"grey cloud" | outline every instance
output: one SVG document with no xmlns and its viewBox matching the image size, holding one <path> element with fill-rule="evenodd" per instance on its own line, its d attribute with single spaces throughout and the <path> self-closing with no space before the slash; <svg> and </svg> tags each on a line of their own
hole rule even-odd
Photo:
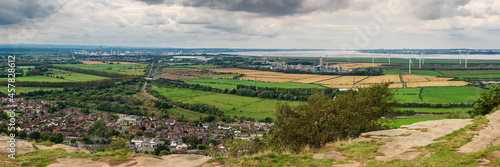
<svg viewBox="0 0 500 167">
<path fill-rule="evenodd" d="M 233 11 L 238 11 L 259 14 L 265 16 L 282 16 L 300 14 L 309 13 L 317 11 L 332 11 L 348 7 L 348 0 L 277 0 L 182 0 L 178 1 L 170 0 L 136 0 L 141 1 L 151 5 L 159 4 L 163 4 L 170 5 L 175 4 L 183 6 L 196 7 L 203 7 L 220 10 Z"/>
<path fill-rule="evenodd" d="M 411 5 L 414 7 L 413 14 L 418 18 L 422 20 L 434 20 L 442 18 L 452 17 L 457 15 L 460 16 L 470 16 L 471 12 L 463 8 L 463 6 L 468 4 L 472 0 L 414 0 Z"/>
<path fill-rule="evenodd" d="M 60 4 L 54 1 L 27 0 L 2 0 L 0 3 L 0 25 L 8 25 L 23 22 L 28 19 L 40 18 L 44 18 L 49 16 L 58 12 L 60 8 Z"/>
</svg>

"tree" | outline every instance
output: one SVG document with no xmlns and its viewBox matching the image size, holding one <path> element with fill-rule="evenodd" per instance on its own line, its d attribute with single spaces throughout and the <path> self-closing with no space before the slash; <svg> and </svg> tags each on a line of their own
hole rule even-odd
<svg viewBox="0 0 500 167">
<path fill-rule="evenodd" d="M 117 138 L 117 139 L 111 142 L 110 145 L 109 149 L 112 150 L 119 150 L 124 149 L 128 150 L 129 147 L 126 140 L 121 138 Z"/>
<path fill-rule="evenodd" d="M 494 108 L 500 105 L 500 85 L 492 85 L 493 87 L 489 91 L 485 91 L 481 93 L 481 95 L 478 99 L 474 101 L 475 105 L 474 104 L 473 110 L 467 112 L 472 116 L 472 117 L 489 114 Z"/>
<path fill-rule="evenodd" d="M 88 134 L 91 135 L 95 135 L 100 137 L 104 137 L 106 132 L 106 127 L 107 129 L 106 122 L 105 124 L 102 120 L 98 120 L 97 122 L 96 120 L 88 130 Z"/>
<path fill-rule="evenodd" d="M 77 140 L 75 139 L 71 139 L 70 142 L 74 144 L 74 142 L 75 144 Z"/>
<path fill-rule="evenodd" d="M 154 151 L 154 155 L 160 155 L 161 157 L 161 152 L 164 151 L 170 151 L 169 147 L 165 145 L 159 145 Z"/>
<path fill-rule="evenodd" d="M 307 102 L 294 107 L 286 103 L 279 104 L 276 108 L 276 121 L 275 140 L 285 144 L 285 146 L 292 151 L 299 151 L 306 145 L 317 148 L 322 146 L 327 143 L 339 139 L 354 138 L 359 136 L 363 132 L 377 130 L 387 128 L 387 125 L 379 119 L 384 116 L 390 117 L 397 111 L 396 107 L 398 103 L 394 100 L 392 92 L 388 88 L 390 83 L 376 84 L 368 88 L 362 89 L 358 91 L 350 90 L 341 95 L 338 95 L 334 100 L 324 95 L 314 95 L 309 98 Z"/>
<path fill-rule="evenodd" d="M 31 132 L 28 137 L 31 139 L 35 140 L 35 141 L 39 139 L 40 139 L 40 133 L 37 131 L 33 131 L 35 132 Z"/>
<path fill-rule="evenodd" d="M 207 149 L 207 145 L 205 144 L 198 144 L 197 147 L 197 149 L 202 150 L 203 150 Z"/>
<path fill-rule="evenodd" d="M 24 139 L 28 136 L 27 135 L 26 131 L 22 130 L 24 131 L 20 131 L 19 136 L 19 138 Z"/>
<path fill-rule="evenodd" d="M 50 135 L 46 132 L 42 132 L 44 133 L 40 133 L 42 134 L 40 135 L 42 140 L 45 141 L 49 140 L 51 136 L 52 135 Z"/>
<path fill-rule="evenodd" d="M 64 137 L 61 133 L 57 133 L 56 135 L 50 138 L 51 140 L 51 142 L 53 142 L 57 144 L 65 142 L 64 141 Z"/>
</svg>

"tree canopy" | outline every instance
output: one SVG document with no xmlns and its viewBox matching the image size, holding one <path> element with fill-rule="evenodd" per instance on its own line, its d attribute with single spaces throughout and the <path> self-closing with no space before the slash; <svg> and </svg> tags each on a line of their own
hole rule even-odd
<svg viewBox="0 0 500 167">
<path fill-rule="evenodd" d="M 368 88 L 360 89 L 358 91 L 350 90 L 332 99 L 324 95 L 314 95 L 309 98 L 307 102 L 294 107 L 286 103 L 279 104 L 276 108 L 276 115 L 277 117 L 275 135 L 277 141 L 284 143 L 287 148 L 293 151 L 300 151 L 304 146 L 308 145 L 312 147 L 320 147 L 329 142 L 339 139 L 353 138 L 357 137 L 364 132 L 388 128 L 384 121 L 389 121 L 389 119 L 380 119 L 385 116 L 390 117 L 397 111 L 397 102 L 393 99 L 393 94 L 388 88 L 390 83 L 376 84 Z"/>
</svg>

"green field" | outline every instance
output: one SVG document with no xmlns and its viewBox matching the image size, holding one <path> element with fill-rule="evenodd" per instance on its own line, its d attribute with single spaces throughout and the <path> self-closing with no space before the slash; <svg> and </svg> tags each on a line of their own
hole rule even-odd
<svg viewBox="0 0 500 167">
<path fill-rule="evenodd" d="M 215 93 L 215 94 L 199 96 L 191 97 L 178 100 L 185 103 L 204 103 L 216 106 L 222 111 L 231 116 L 236 116 L 240 117 L 242 116 L 256 118 L 261 119 L 267 117 L 275 118 L 275 108 L 277 104 L 280 100 L 264 99 L 226 94 Z M 301 102 L 295 101 L 285 101 L 294 106 L 298 105 Z"/>
<path fill-rule="evenodd" d="M 196 77 L 204 78 L 209 79 L 233 79 L 233 77 L 238 76 L 240 76 L 240 74 L 235 74 L 231 73 L 233 74 L 218 74 L 202 75 L 197 75 Z"/>
<path fill-rule="evenodd" d="M 384 71 L 384 75 L 401 75 L 399 74 L 408 75 L 416 75 L 433 76 L 442 76 L 442 74 L 437 71 L 424 71 L 412 70 L 412 72 L 411 74 L 407 73 L 410 71 L 406 70 L 386 70 L 388 71 Z"/>
<path fill-rule="evenodd" d="M 213 92 L 202 91 L 198 90 L 187 89 L 177 88 L 160 88 L 154 85 L 152 86 L 152 90 L 156 90 L 157 91 L 162 95 L 172 100 L 176 100 L 178 99 L 191 97 L 196 96 L 206 95 L 213 94 Z"/>
<path fill-rule="evenodd" d="M 151 88 L 160 92 L 164 96 L 171 99 L 185 103 L 203 103 L 212 105 L 218 107 L 222 111 L 231 116 L 236 116 L 240 117 L 243 116 L 261 119 L 266 117 L 270 117 L 274 118 L 276 116 L 274 114 L 275 108 L 278 102 L 287 102 L 294 106 L 298 105 L 301 102 L 297 101 L 286 101 L 269 99 L 265 99 L 253 97 L 240 96 L 236 95 L 217 93 L 194 90 L 189 89 L 177 88 L 158 88 L 156 85 Z M 173 111 L 176 112 L 186 112 L 184 111 Z M 187 117 L 186 113 L 184 117 Z M 199 119 L 199 116 L 196 117 Z"/>
<path fill-rule="evenodd" d="M 468 86 L 463 86 L 461 87 L 427 87 L 423 88 L 421 96 L 424 103 L 473 103 L 473 101 L 479 97 L 481 92 L 485 90 L 476 87 Z"/>
<path fill-rule="evenodd" d="M 446 77 L 455 77 L 463 79 L 463 78 L 478 79 L 491 79 L 500 78 L 500 71 L 498 70 L 451 70 L 449 71 L 439 71 Z"/>
<path fill-rule="evenodd" d="M 418 96 L 419 92 L 421 88 L 402 88 L 398 89 L 390 89 L 394 91 L 394 97 L 398 102 L 411 103 L 420 103 L 420 100 Z"/>
<path fill-rule="evenodd" d="M 42 90 L 46 91 L 47 90 L 60 90 L 64 89 L 62 88 L 45 87 L 17 87 L 15 88 L 16 94 L 17 94 L 30 92 Z"/>
<path fill-rule="evenodd" d="M 68 71 L 56 69 L 48 69 L 50 70 L 45 73 L 52 73 L 49 75 L 60 76 L 58 77 L 63 77 L 66 79 L 60 79 L 53 77 L 49 77 L 44 75 L 34 76 L 16 77 L 16 81 L 23 81 L 44 82 L 76 82 L 89 81 L 96 80 L 109 79 L 111 78 L 99 76 L 87 74 L 79 73 Z M 6 80 L 9 78 L 0 78 L 0 80 Z"/>
<path fill-rule="evenodd" d="M 432 117 L 414 116 L 410 116 L 404 119 L 397 119 L 393 120 L 396 122 L 390 122 L 389 125 L 392 128 L 398 128 L 402 125 L 410 125 L 417 122 L 420 122 L 432 120 L 440 120 L 445 118 L 443 117 Z"/>
<path fill-rule="evenodd" d="M 452 112 L 456 112 L 460 111 L 461 113 L 465 113 L 470 110 L 472 110 L 472 108 L 399 108 L 400 111 L 408 110 L 412 110 L 419 113 L 443 113 Z"/>
<path fill-rule="evenodd" d="M 197 84 L 205 86 L 209 86 L 214 88 L 227 89 L 235 89 L 238 87 L 235 85 L 219 84 L 204 83 L 198 82 L 190 82 L 186 81 L 186 83 L 193 84 Z"/>
<path fill-rule="evenodd" d="M 145 72 L 146 68 L 149 64 L 98 64 L 100 65 L 94 64 L 54 64 L 54 66 L 58 66 L 75 67 L 85 69 L 108 72 L 113 73 L 117 73 L 131 75 L 143 75 Z"/>
<path fill-rule="evenodd" d="M 244 85 L 249 86 L 266 87 L 288 88 L 323 88 L 325 87 L 319 85 L 313 84 L 309 84 L 295 83 L 291 82 L 279 83 L 261 82 L 247 81 L 232 79 L 184 79 L 183 81 L 191 82 L 204 83 L 214 83 L 232 85 Z"/>
<path fill-rule="evenodd" d="M 217 68 L 220 66 L 216 65 L 183 65 L 179 66 L 169 66 L 161 69 L 164 69 L 162 70 L 178 69 L 204 69 Z"/>
<path fill-rule="evenodd" d="M 182 115 L 184 115 L 184 119 L 195 120 L 199 120 L 199 118 L 206 115 L 204 114 L 193 112 L 186 111 L 173 108 L 171 108 L 167 110 L 168 114 L 169 114 L 170 118 L 174 118 L 181 119 Z"/>
</svg>

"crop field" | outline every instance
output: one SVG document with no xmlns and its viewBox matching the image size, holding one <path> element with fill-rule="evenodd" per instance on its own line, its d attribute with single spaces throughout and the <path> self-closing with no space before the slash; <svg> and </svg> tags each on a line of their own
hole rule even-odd
<svg viewBox="0 0 500 167">
<path fill-rule="evenodd" d="M 400 111 L 408 110 L 412 110 L 419 113 L 440 113 L 455 112 L 466 113 L 468 111 L 473 109 L 471 108 L 399 108 Z"/>
<path fill-rule="evenodd" d="M 368 76 L 341 76 L 343 77 L 333 78 L 335 79 L 326 80 L 319 82 L 316 83 L 329 87 L 345 88 L 349 88 L 353 87 L 353 82 L 357 82 L 363 79 L 368 78 Z"/>
<path fill-rule="evenodd" d="M 210 74 L 208 75 L 197 75 L 196 77 L 208 79 L 233 79 L 233 77 L 241 75 L 239 74 Z"/>
<path fill-rule="evenodd" d="M 447 77 L 455 77 L 463 79 L 463 78 L 478 79 L 491 79 L 500 78 L 500 71 L 498 70 L 452 70 L 448 71 L 439 71 L 444 75 Z"/>
<path fill-rule="evenodd" d="M 53 76 L 55 77 L 50 77 L 43 75 L 34 76 L 16 77 L 16 81 L 22 81 L 43 82 L 73 82 L 90 81 L 95 80 L 110 79 L 107 77 L 105 77 L 87 74 L 79 73 L 68 71 L 56 69 L 48 69 L 53 71 L 46 72 L 48 73 L 53 73 L 49 75 L 55 75 Z M 55 76 L 64 77 L 64 79 L 56 78 Z M 0 78 L 0 80 L 7 80 L 7 78 Z"/>
<path fill-rule="evenodd" d="M 266 99 L 262 99 L 253 97 L 249 97 L 226 94 L 214 93 L 214 94 L 198 96 L 191 97 L 185 98 L 178 100 L 185 103 L 204 103 L 216 106 L 222 111 L 231 116 L 243 116 L 262 119 L 266 117 L 274 117 L 275 108 L 279 100 Z M 285 101 L 293 105 L 298 105 L 299 101 Z"/>
<path fill-rule="evenodd" d="M 408 73 L 408 70 L 386 70 L 388 71 L 384 71 L 384 75 L 401 75 L 399 74 L 406 75 L 416 75 L 433 76 L 442 76 L 442 74 L 437 71 L 424 71 L 412 70 L 412 74 Z"/>
<path fill-rule="evenodd" d="M 421 96 L 424 103 L 473 103 L 473 101 L 479 97 L 481 92 L 485 91 L 484 90 L 480 88 L 469 86 L 463 86 L 461 87 L 429 87 L 423 88 Z"/>
<path fill-rule="evenodd" d="M 398 102 L 411 103 L 420 103 L 420 100 L 418 96 L 419 92 L 421 88 L 402 88 L 400 89 L 392 89 L 394 92 L 394 97 Z"/>
<path fill-rule="evenodd" d="M 301 102 L 297 101 L 286 101 L 270 99 L 265 99 L 253 97 L 248 97 L 228 94 L 216 93 L 179 88 L 160 88 L 153 86 L 153 90 L 157 90 L 164 96 L 171 99 L 185 103 L 203 103 L 212 105 L 218 107 L 222 111 L 231 116 L 236 116 L 240 117 L 243 116 L 255 118 L 262 119 L 266 117 L 270 117 L 274 118 L 275 108 L 278 102 L 285 102 L 291 104 L 292 106 L 296 106 Z M 187 111 L 178 110 L 170 111 L 172 109 L 168 109 L 169 113 L 173 112 L 178 115 L 184 114 L 185 118 L 190 117 L 196 117 L 196 119 L 199 119 L 199 115 L 192 115 L 194 114 L 188 115 Z"/>
<path fill-rule="evenodd" d="M 345 76 L 325 75 L 303 74 L 293 74 L 274 72 L 253 70 L 230 68 L 221 68 L 219 69 L 209 69 L 216 72 L 245 74 L 247 76 L 239 78 L 240 80 L 251 81 L 257 80 L 263 82 L 276 82 L 281 83 L 285 82 L 312 83 L 322 85 L 326 87 L 349 88 L 353 86 L 353 81 L 356 82 L 356 87 L 366 87 L 376 83 L 381 83 L 389 81 L 395 82 L 389 88 L 403 88 L 399 75 L 367 76 Z M 437 73 L 435 72 L 428 72 L 433 76 L 413 75 L 403 75 L 403 81 L 406 82 L 406 87 L 420 87 L 443 86 L 463 86 L 469 84 L 464 81 L 448 81 L 454 78 L 446 78 L 436 77 Z M 425 74 L 425 72 L 420 72 L 421 74 Z"/>
<path fill-rule="evenodd" d="M 179 109 L 171 108 L 167 110 L 168 113 L 171 118 L 173 117 L 178 119 L 182 118 L 183 115 L 184 117 L 184 119 L 195 120 L 199 120 L 199 118 L 206 115 L 201 113 L 193 112 L 181 110 Z"/>
<path fill-rule="evenodd" d="M 195 82 L 185 81 L 186 83 L 193 84 L 198 84 L 204 86 L 209 86 L 213 88 L 228 89 L 228 90 L 232 89 L 236 89 L 237 87 L 236 85 L 220 84 L 205 83 L 201 82 Z"/>
<path fill-rule="evenodd" d="M 73 67 L 92 70 L 108 72 L 113 73 L 117 73 L 131 75 L 143 75 L 148 64 L 98 64 L 100 65 L 94 64 L 54 64 L 54 66 L 60 66 Z"/>
<path fill-rule="evenodd" d="M 183 65 L 181 66 L 170 66 L 163 68 L 163 70 L 180 69 L 204 69 L 217 68 L 220 66 L 216 65 Z"/>
<path fill-rule="evenodd" d="M 79 61 L 82 62 L 84 64 L 107 64 L 111 63 L 116 64 L 137 64 L 139 63 L 125 62 L 110 62 L 94 61 Z"/>
<path fill-rule="evenodd" d="M 319 85 L 313 84 L 307 84 L 288 82 L 281 83 L 261 82 L 249 81 L 230 79 L 184 79 L 183 81 L 191 82 L 204 83 L 214 83 L 218 84 L 235 85 L 257 86 L 260 87 L 269 87 L 288 88 L 322 88 L 324 87 Z"/>
<path fill-rule="evenodd" d="M 174 100 L 178 99 L 191 97 L 196 96 L 206 95 L 213 94 L 212 92 L 203 91 L 197 90 L 188 89 L 176 88 L 160 88 L 154 85 L 152 86 L 152 90 L 155 90 L 159 92 L 159 93 L 167 98 Z"/>
</svg>

